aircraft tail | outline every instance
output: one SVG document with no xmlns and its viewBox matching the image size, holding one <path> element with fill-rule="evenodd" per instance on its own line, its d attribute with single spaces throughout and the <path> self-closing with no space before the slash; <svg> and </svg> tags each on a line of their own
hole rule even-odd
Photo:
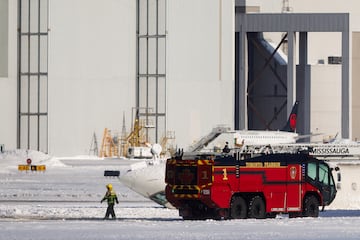
<svg viewBox="0 0 360 240">
<path fill-rule="evenodd" d="M 282 130 L 283 131 L 291 132 L 295 132 L 296 130 L 297 119 L 298 107 L 299 102 L 297 101 L 296 100 L 293 106 L 292 110 L 289 116 L 288 120 L 286 124 Z"/>
</svg>

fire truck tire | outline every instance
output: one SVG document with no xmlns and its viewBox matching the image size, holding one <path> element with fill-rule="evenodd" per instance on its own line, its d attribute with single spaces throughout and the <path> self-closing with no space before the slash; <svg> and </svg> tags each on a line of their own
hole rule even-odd
<svg viewBox="0 0 360 240">
<path fill-rule="evenodd" d="M 314 196 L 313 195 L 309 195 L 305 197 L 304 203 L 303 216 L 306 217 L 318 217 L 319 213 L 319 203 L 318 199 Z"/>
<path fill-rule="evenodd" d="M 248 208 L 246 202 L 243 197 L 237 196 L 239 197 L 234 197 L 231 204 L 231 218 L 236 219 L 243 219 L 247 218 L 247 210 Z"/>
<path fill-rule="evenodd" d="M 265 203 L 262 197 L 260 196 L 254 196 L 250 202 L 249 207 L 249 217 L 251 218 L 262 219 L 266 218 L 266 214 Z"/>
</svg>

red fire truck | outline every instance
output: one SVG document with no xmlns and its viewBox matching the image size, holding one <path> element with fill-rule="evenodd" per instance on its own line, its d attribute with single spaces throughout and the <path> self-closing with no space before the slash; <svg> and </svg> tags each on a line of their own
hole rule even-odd
<svg viewBox="0 0 360 240">
<path fill-rule="evenodd" d="M 165 180 L 166 184 L 166 196 L 168 201 L 179 210 L 179 214 L 185 219 L 235 219 L 275 217 L 279 213 L 288 213 L 290 217 L 318 217 L 319 211 L 319 206 L 327 206 L 334 200 L 336 193 L 332 170 L 327 163 L 304 153 L 290 154 L 291 153 L 267 154 L 252 156 L 236 153 L 231 154 L 219 153 L 203 153 L 179 154 L 171 159 L 167 160 Z"/>
</svg>

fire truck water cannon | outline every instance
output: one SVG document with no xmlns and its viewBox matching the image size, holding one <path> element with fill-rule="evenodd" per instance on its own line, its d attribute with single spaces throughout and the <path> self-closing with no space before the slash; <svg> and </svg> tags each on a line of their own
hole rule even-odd
<svg viewBox="0 0 360 240">
<path fill-rule="evenodd" d="M 203 219 L 218 219 L 273 218 L 280 213 L 285 213 L 292 217 L 318 217 L 320 206 L 325 207 L 333 201 L 336 195 L 336 189 L 332 173 L 332 169 L 327 162 L 317 159 L 309 154 L 299 153 L 285 153 L 263 154 L 251 156 L 233 150 L 232 154 L 195 152 L 178 154 L 167 161 L 165 176 L 166 187 L 165 191 L 167 200 L 179 210 L 179 215 L 186 219 L 194 220 Z"/>
</svg>

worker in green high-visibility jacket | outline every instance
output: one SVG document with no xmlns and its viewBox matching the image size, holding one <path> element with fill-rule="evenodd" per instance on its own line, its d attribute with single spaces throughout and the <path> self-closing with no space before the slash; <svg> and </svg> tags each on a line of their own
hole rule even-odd
<svg viewBox="0 0 360 240">
<path fill-rule="evenodd" d="M 114 207 L 116 201 L 117 205 L 119 202 L 116 194 L 114 190 L 113 192 L 113 188 L 112 184 L 108 184 L 106 185 L 107 191 L 105 194 L 105 195 L 101 201 L 101 203 L 106 200 L 107 200 L 108 205 L 104 220 L 105 219 L 109 219 L 110 214 L 112 217 L 112 219 L 116 219 L 116 214 L 115 216 Z"/>
</svg>

